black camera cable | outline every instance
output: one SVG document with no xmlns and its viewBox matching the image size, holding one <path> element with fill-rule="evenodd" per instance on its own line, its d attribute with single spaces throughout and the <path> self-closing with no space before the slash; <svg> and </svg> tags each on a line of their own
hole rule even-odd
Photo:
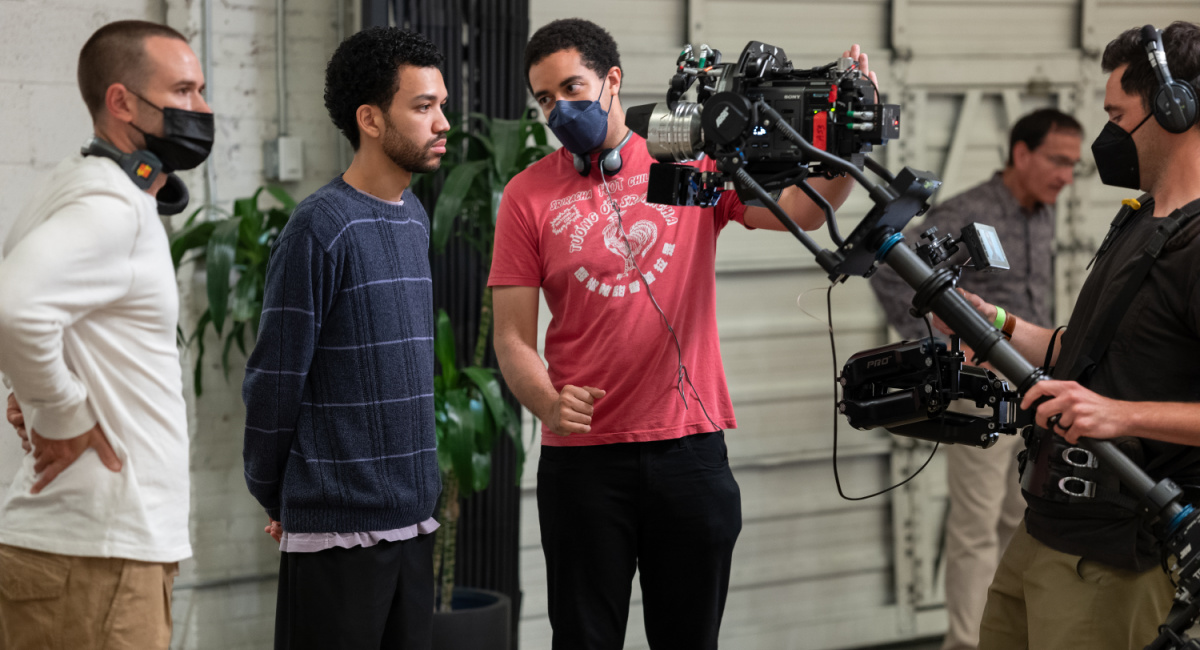
<svg viewBox="0 0 1200 650">
<path fill-rule="evenodd" d="M 910 482 L 926 468 L 934 457 L 941 443 L 936 442 L 928 458 L 912 475 L 900 482 L 882 490 L 863 496 L 852 497 L 845 494 L 842 487 L 838 466 L 838 422 L 841 416 L 837 406 L 839 399 L 839 384 L 838 377 L 836 347 L 832 317 L 831 295 L 834 284 L 830 284 L 827 290 L 827 308 L 828 328 L 830 339 L 833 362 L 834 396 L 833 449 L 832 458 L 834 478 L 839 496 L 848 501 L 861 501 L 885 494 Z M 932 328 L 929 318 L 925 315 L 924 320 L 932 340 L 933 336 Z M 940 395 L 942 388 L 940 373 L 937 373 L 937 388 Z"/>
</svg>

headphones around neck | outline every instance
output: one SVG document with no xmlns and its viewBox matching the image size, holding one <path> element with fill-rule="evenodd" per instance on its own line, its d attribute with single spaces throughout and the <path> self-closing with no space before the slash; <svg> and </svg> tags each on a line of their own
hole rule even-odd
<svg viewBox="0 0 1200 650">
<path fill-rule="evenodd" d="M 1141 32 L 1141 42 L 1147 52 L 1158 83 L 1158 89 L 1154 96 L 1152 104 L 1153 113 L 1158 123 L 1168 132 L 1178 134 L 1185 132 L 1197 122 L 1198 111 L 1196 92 L 1189 83 L 1173 79 L 1168 67 L 1160 32 L 1151 25 L 1145 25 Z"/>
<path fill-rule="evenodd" d="M 620 155 L 620 151 L 631 138 L 632 130 L 629 130 L 626 135 L 617 146 L 611 149 L 604 149 L 600 151 L 598 158 L 598 165 L 604 176 L 611 176 L 619 173 L 623 165 L 623 161 Z M 587 177 L 591 171 L 590 154 L 573 154 L 574 167 L 581 176 Z"/>
<path fill-rule="evenodd" d="M 105 140 L 93 135 L 85 143 L 81 150 L 82 156 L 97 156 L 114 160 L 139 190 L 147 190 L 162 172 L 163 164 L 155 154 L 146 150 L 139 150 L 129 153 L 124 152 Z M 182 212 L 191 200 L 187 187 L 179 177 L 173 173 L 168 173 L 166 179 L 166 184 L 156 193 L 157 208 L 159 215 L 173 215 Z"/>
</svg>

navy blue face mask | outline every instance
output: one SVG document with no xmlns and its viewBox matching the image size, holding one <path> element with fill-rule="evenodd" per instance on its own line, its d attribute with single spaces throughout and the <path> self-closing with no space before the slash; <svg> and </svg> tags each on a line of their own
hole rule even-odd
<svg viewBox="0 0 1200 650">
<path fill-rule="evenodd" d="M 602 85 L 601 95 L 595 100 L 557 101 L 554 108 L 548 116 L 548 126 L 569 152 L 578 155 L 586 155 L 600 147 L 606 138 L 609 110 L 601 108 L 600 99 L 603 95 L 605 84 Z"/>
</svg>

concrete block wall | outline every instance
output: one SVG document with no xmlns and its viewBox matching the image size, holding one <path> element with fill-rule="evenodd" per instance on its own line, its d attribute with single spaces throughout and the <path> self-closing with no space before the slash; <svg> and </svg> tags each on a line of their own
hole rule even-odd
<svg viewBox="0 0 1200 650">
<path fill-rule="evenodd" d="M 228 381 L 220 368 L 221 342 L 209 331 L 202 397 L 193 400 L 191 378 L 195 349 L 185 351 L 183 361 L 191 440 L 191 538 L 195 556 L 182 564 L 174 595 L 175 634 L 171 648 L 238 650 L 271 647 L 278 558 L 277 546 L 263 532 L 266 516 L 245 489 L 241 461 L 243 410 L 239 394 L 244 360 L 234 349 Z M 93 30 L 116 19 L 140 19 L 166 22 L 187 36 L 197 54 L 203 57 L 203 2 L 199 0 L 0 0 L 0 198 L 0 242 L 41 176 L 78 147 L 91 132 L 90 119 L 77 90 L 75 74 L 78 51 Z M 217 125 L 217 140 L 211 160 L 215 182 L 211 189 L 214 204 L 229 209 L 234 199 L 248 195 L 263 183 L 263 142 L 278 135 L 275 0 L 212 0 L 213 66 L 208 78 Z M 305 146 L 305 178 L 283 186 L 299 200 L 341 171 L 343 139 L 331 124 L 322 103 L 324 65 L 339 40 L 339 9 L 355 2 L 330 0 L 285 0 L 288 134 L 303 138 Z M 205 304 L 203 268 L 193 264 L 180 271 L 181 326 L 189 336 Z M 23 453 L 7 425 L 0 425 L 0 489 L 6 489 Z M 208 193 L 204 167 L 184 175 L 194 198 L 190 210 L 203 204 Z M 166 225 L 178 228 L 183 217 L 177 217 Z"/>
</svg>

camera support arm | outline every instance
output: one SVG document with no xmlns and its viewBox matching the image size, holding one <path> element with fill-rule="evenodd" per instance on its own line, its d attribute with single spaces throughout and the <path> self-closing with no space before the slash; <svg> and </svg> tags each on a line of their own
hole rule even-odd
<svg viewBox="0 0 1200 650">
<path fill-rule="evenodd" d="M 1200 615 L 1200 562 L 1200 513 L 1181 501 L 1182 491 L 1169 479 L 1155 480 L 1110 442 L 1084 438 L 1078 444 L 1100 458 L 1139 500 L 1141 513 L 1176 560 L 1179 577 L 1176 605 L 1157 639 L 1148 648 L 1153 650 L 1198 647 L 1181 635 Z M 903 236 L 887 226 L 879 226 L 862 242 L 871 248 L 877 261 L 889 264 L 906 283 L 917 291 L 913 306 L 921 313 L 934 312 L 975 351 L 977 363 L 986 362 L 1015 384 L 1022 395 L 1047 376 L 1024 357 L 954 289 L 953 274 L 945 269 L 934 270 L 911 249 L 901 244 Z M 854 164 L 811 145 L 770 106 L 759 99 L 753 104 L 762 126 L 779 130 L 805 154 L 806 158 L 845 172 L 866 189 L 879 210 L 901 199 L 892 188 L 871 182 Z M 816 257 L 819 264 L 833 275 L 839 274 L 843 250 L 854 246 L 854 242 L 841 243 L 837 253 L 822 248 L 792 221 L 760 184 L 747 172 L 738 156 L 718 161 L 724 171 L 732 175 L 737 185 L 761 200 L 783 224 Z M 877 173 L 878 164 L 868 164 Z"/>
</svg>

